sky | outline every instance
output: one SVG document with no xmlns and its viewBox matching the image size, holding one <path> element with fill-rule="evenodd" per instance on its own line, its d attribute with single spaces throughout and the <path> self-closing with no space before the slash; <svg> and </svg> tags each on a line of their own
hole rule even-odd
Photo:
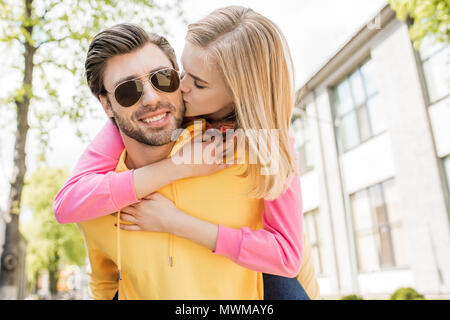
<svg viewBox="0 0 450 320">
<path fill-rule="evenodd" d="M 293 58 L 296 82 L 296 88 L 300 88 L 317 70 L 361 28 L 366 25 L 386 3 L 386 0 L 276 0 L 235 0 L 231 1 L 219 0 L 184 0 L 183 7 L 186 20 L 190 23 L 202 18 L 215 9 L 230 5 L 239 5 L 249 7 L 272 20 L 279 26 L 286 38 Z M 71 171 L 82 152 L 87 146 L 87 142 L 81 142 L 75 135 L 74 125 L 62 120 L 51 132 L 50 145 L 52 149 L 47 155 L 49 165 L 53 167 L 66 167 Z M 4 128 L 0 127 L 0 210 L 6 209 L 9 183 L 11 176 L 14 138 L 12 125 L 8 125 Z M 180 21 L 174 21 L 172 16 L 168 14 L 166 22 L 169 33 L 167 37 L 174 48 L 179 59 L 183 48 L 187 26 Z M 30 173 L 37 168 L 37 154 L 36 131 L 30 130 L 27 145 L 27 167 Z M 106 120 L 99 105 L 99 112 L 94 119 L 88 119 L 82 123 L 83 128 L 91 139 L 101 129 Z M 13 82 L 8 67 L 14 57 L 6 56 L 0 49 L 0 87 L 4 88 Z M 2 111 L 2 119 L 12 116 Z M 5 123 L 14 123 L 8 119 Z"/>
</svg>

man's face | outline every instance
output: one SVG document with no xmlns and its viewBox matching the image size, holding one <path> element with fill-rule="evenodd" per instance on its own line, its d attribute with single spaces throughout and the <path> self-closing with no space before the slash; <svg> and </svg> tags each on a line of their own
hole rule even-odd
<svg viewBox="0 0 450 320">
<path fill-rule="evenodd" d="M 144 144 L 152 146 L 160 146 L 170 143 L 174 130 L 180 127 L 184 116 L 185 110 L 180 89 L 172 93 L 166 93 L 155 90 L 147 79 L 149 78 L 141 76 L 163 68 L 172 68 L 172 64 L 163 51 L 153 44 L 149 43 L 143 47 L 130 53 L 113 57 L 107 61 L 104 77 L 104 84 L 105 88 L 109 93 L 105 96 L 100 95 L 100 100 L 109 117 L 114 117 L 119 128 L 125 135 Z M 116 100 L 114 96 L 114 89 L 116 85 L 129 78 L 139 78 L 144 81 L 144 88 L 143 93 L 139 101 L 130 107 L 122 107 Z M 162 115 L 164 115 L 162 119 L 158 119 Z"/>
</svg>

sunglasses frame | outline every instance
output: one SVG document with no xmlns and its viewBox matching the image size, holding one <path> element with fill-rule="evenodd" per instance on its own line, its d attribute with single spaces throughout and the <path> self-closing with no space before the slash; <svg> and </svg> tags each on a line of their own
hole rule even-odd
<svg viewBox="0 0 450 320">
<path fill-rule="evenodd" d="M 118 102 L 118 101 L 115 95 L 116 91 L 117 88 L 121 85 L 128 82 L 137 80 L 141 81 L 144 86 L 145 82 L 149 82 L 153 89 L 154 89 L 158 92 L 165 93 L 165 94 L 170 93 L 172 93 L 179 89 L 181 81 L 181 79 L 180 72 L 172 68 L 168 67 L 164 68 L 147 73 L 135 78 L 126 80 L 119 83 L 115 86 L 112 92 L 110 92 L 105 89 L 105 92 L 111 94 L 120 106 L 126 108 L 130 107 L 134 105 L 139 102 L 142 97 L 143 93 L 143 90 L 138 100 L 136 102 L 129 106 L 124 106 Z M 163 91 L 159 89 L 152 83 L 151 78 L 156 74 L 160 72 L 166 70 L 170 70 L 176 73 L 178 77 L 178 88 L 172 92 L 169 92 Z M 146 78 L 143 81 L 142 78 Z"/>
</svg>

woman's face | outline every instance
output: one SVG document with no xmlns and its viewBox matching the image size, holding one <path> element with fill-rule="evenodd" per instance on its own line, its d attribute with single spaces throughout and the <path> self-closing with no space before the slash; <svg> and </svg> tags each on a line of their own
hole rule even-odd
<svg viewBox="0 0 450 320">
<path fill-rule="evenodd" d="M 181 59 L 183 70 L 181 84 L 181 89 L 186 109 L 185 116 L 189 117 L 194 116 L 204 116 L 211 119 L 218 120 L 232 112 L 233 108 L 233 100 L 231 94 L 227 88 L 222 77 L 213 61 L 207 57 L 207 52 L 203 49 L 186 42 Z"/>
</svg>

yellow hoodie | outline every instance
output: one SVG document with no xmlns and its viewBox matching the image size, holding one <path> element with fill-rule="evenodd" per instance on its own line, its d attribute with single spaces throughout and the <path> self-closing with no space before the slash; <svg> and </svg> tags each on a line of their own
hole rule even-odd
<svg viewBox="0 0 450 320">
<path fill-rule="evenodd" d="M 117 219 L 109 215 L 77 224 L 84 235 L 91 266 L 90 281 L 90 292 L 93 299 L 112 299 L 118 289 L 120 299 L 244 299 L 259 300 L 264 298 L 262 273 L 242 267 L 225 257 L 213 254 L 209 249 L 183 238 L 166 233 L 124 231 L 114 226 Z M 245 165 L 236 165 L 206 177 L 196 177 L 179 180 L 158 190 L 163 195 L 173 202 L 181 210 L 200 219 L 234 228 L 247 227 L 254 229 L 262 229 L 263 199 L 251 199 L 244 195 L 248 185 L 248 179 L 239 176 L 245 169 Z M 178 151 L 194 134 L 194 126 L 189 126 L 175 144 L 169 157 Z M 116 168 L 118 173 L 129 169 L 125 166 L 126 153 L 125 149 Z M 312 299 L 310 288 L 316 288 L 317 284 L 314 277 L 309 284 L 301 282 L 303 286 Z M 313 270 L 311 260 L 303 262 L 302 269 L 309 266 L 309 273 Z M 117 270 L 121 269 L 121 281 Z"/>
</svg>

